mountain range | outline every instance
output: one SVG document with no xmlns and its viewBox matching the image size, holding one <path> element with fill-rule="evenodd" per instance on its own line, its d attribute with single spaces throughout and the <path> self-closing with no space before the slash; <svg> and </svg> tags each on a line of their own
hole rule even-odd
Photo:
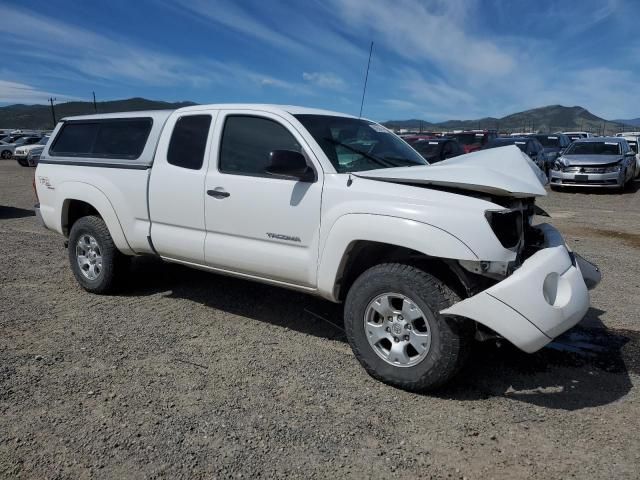
<svg viewBox="0 0 640 480">
<path fill-rule="evenodd" d="M 437 123 L 432 123 L 416 119 L 409 120 L 389 121 L 383 124 L 389 128 L 430 131 L 473 129 L 496 129 L 509 132 L 520 131 L 526 132 L 537 131 L 545 132 L 583 130 L 601 134 L 612 134 L 622 131 L 623 127 L 632 125 L 633 120 L 618 120 L 612 121 L 604 119 L 593 114 L 583 107 L 578 106 L 568 107 L 560 105 L 551 105 L 516 113 L 499 118 L 489 117 L 472 120 L 449 120 Z"/>
<path fill-rule="evenodd" d="M 15 104 L 0 108 L 0 128 L 41 129 L 51 129 L 53 125 L 52 113 L 50 105 L 31 105 Z M 172 103 L 141 98 L 131 98 L 131 99 L 97 102 L 96 106 L 99 113 L 110 113 L 128 111 L 154 110 L 161 109 L 175 109 L 196 104 L 188 101 Z M 56 120 L 69 116 L 83 115 L 96 113 L 92 102 L 75 102 L 58 103 L 54 105 Z"/>
<path fill-rule="evenodd" d="M 471 120 L 450 120 L 434 123 L 418 119 L 388 121 L 383 123 L 387 128 L 429 131 L 434 131 L 465 129 L 497 129 L 501 131 L 533 131 L 584 130 L 596 133 L 616 133 L 632 126 L 640 126 L 640 118 L 625 120 L 616 120 L 610 121 L 597 116 L 580 106 L 567 107 L 559 105 L 552 105 L 516 113 L 499 118 L 489 117 Z M 50 105 L 27 105 L 17 104 L 0 107 L 0 128 L 49 129 L 54 125 Z M 100 102 L 96 104 L 97 112 L 102 113 L 163 109 L 173 109 L 196 104 L 192 102 L 186 101 L 173 103 L 140 98 Z M 70 116 L 96 113 L 92 102 L 75 102 L 55 104 L 56 119 Z"/>
</svg>

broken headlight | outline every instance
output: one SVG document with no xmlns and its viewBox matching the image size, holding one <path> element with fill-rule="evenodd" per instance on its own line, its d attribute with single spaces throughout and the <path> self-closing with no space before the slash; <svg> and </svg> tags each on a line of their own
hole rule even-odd
<svg viewBox="0 0 640 480">
<path fill-rule="evenodd" d="M 514 209 L 512 210 L 489 210 L 485 212 L 485 216 L 492 230 L 504 248 L 508 249 L 515 248 L 519 243 L 523 234 L 524 212 L 520 209 Z"/>
</svg>

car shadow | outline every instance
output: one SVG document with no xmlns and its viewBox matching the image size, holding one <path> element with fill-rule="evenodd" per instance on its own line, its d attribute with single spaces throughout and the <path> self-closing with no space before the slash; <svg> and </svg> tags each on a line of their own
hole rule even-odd
<svg viewBox="0 0 640 480">
<path fill-rule="evenodd" d="M 170 297 L 187 299 L 221 311 L 269 323 L 280 327 L 292 329 L 308 335 L 346 342 L 342 318 L 342 305 L 336 304 L 302 293 L 242 279 L 201 271 L 175 264 L 166 263 L 151 257 L 136 257 L 132 263 L 131 273 L 122 289 L 122 295 L 129 296 L 149 295 L 170 290 Z"/>
<path fill-rule="evenodd" d="M 489 342 L 474 345 L 473 359 L 459 375 L 458 380 L 438 393 L 441 397 L 462 400 L 479 400 L 491 397 L 502 397 L 552 409 L 575 410 L 609 404 L 625 396 L 633 387 L 629 374 L 640 374 L 640 332 L 607 329 L 600 320 L 603 311 L 591 308 L 581 323 L 556 339 L 544 348 L 533 354 L 527 354 L 506 342 L 502 346 Z"/>
<path fill-rule="evenodd" d="M 446 398 L 470 401 L 501 397 L 554 409 L 574 410 L 608 404 L 617 401 L 629 392 L 632 387 L 629 372 L 640 374 L 640 332 L 608 330 L 600 319 L 603 311 L 591 308 L 581 323 L 535 354 L 524 353 L 505 341 L 500 347 L 492 341 L 474 344 L 471 360 L 451 384 L 430 395 Z M 346 342 L 342 317 L 342 306 L 301 293 L 240 279 L 199 271 L 178 265 L 164 263 L 152 257 L 135 258 L 123 296 L 144 296 L 170 291 L 169 297 L 187 299 L 212 308 L 322 338 Z"/>
<path fill-rule="evenodd" d="M 35 216 L 35 211 L 28 209 L 16 208 L 18 207 L 0 205 L 0 220 L 7 219 L 14 219 L 27 217 L 31 216 Z"/>
</svg>

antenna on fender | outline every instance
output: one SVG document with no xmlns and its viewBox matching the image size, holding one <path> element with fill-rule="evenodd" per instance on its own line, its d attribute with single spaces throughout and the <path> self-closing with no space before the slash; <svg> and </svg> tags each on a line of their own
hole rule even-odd
<svg viewBox="0 0 640 480">
<path fill-rule="evenodd" d="M 368 61 L 364 83 L 360 109 L 359 118 L 363 117 L 362 116 L 363 107 L 365 96 L 369 70 L 370 66 L 371 59 L 373 46 L 373 41 L 371 41 Z"/>
</svg>

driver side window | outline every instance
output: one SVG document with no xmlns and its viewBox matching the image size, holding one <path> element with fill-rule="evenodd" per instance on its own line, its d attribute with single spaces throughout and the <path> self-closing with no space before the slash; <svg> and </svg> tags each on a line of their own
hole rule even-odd
<svg viewBox="0 0 640 480">
<path fill-rule="evenodd" d="M 270 163 L 270 152 L 274 150 L 290 150 L 302 153 L 302 148 L 291 133 L 280 123 L 266 118 L 244 115 L 230 115 L 226 119 L 222 137 L 219 158 L 219 170 L 224 173 L 254 176 L 268 176 L 266 169 Z"/>
</svg>

